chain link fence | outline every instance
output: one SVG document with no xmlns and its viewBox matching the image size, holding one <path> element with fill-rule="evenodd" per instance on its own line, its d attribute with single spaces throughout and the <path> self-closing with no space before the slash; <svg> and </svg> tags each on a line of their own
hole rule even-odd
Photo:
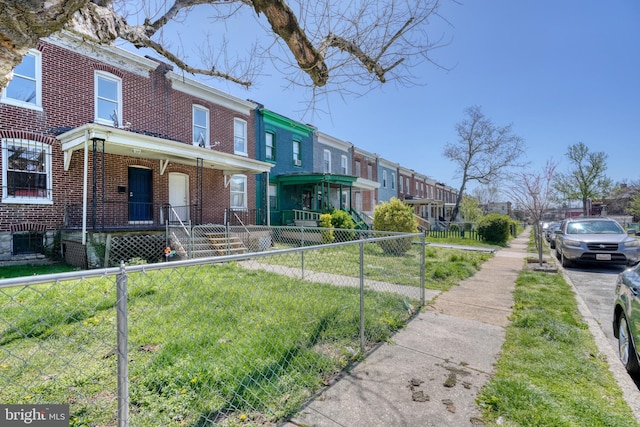
<svg viewBox="0 0 640 427">
<path fill-rule="evenodd" d="M 267 426 L 281 424 L 343 371 L 402 328 L 424 302 L 425 243 L 423 234 L 380 234 L 326 229 L 308 233 L 292 229 L 264 228 L 249 238 L 243 229 L 234 230 L 248 252 L 214 257 L 179 260 L 179 250 L 171 262 L 129 266 L 123 262 L 120 267 L 0 280 L 0 402 L 16 404 L 69 403 L 72 426 Z M 185 255 L 194 248 L 183 249 Z"/>
</svg>

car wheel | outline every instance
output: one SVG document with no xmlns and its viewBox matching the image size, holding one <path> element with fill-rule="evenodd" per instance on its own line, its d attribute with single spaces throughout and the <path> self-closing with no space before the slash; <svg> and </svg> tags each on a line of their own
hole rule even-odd
<svg viewBox="0 0 640 427">
<path fill-rule="evenodd" d="M 550 244 L 550 249 L 555 249 L 555 243 L 552 239 L 549 244 Z"/>
<path fill-rule="evenodd" d="M 619 356 L 621 361 L 629 373 L 636 373 L 640 371 L 637 357 L 625 315 L 621 312 L 618 321 L 618 344 Z"/>
<path fill-rule="evenodd" d="M 561 254 L 558 249 L 556 245 L 555 251 L 555 255 L 558 260 L 562 259 L 561 258 Z"/>
<path fill-rule="evenodd" d="M 562 267 L 570 267 L 572 264 L 572 262 L 567 259 L 564 255 L 565 254 L 561 254 L 561 263 Z"/>
</svg>

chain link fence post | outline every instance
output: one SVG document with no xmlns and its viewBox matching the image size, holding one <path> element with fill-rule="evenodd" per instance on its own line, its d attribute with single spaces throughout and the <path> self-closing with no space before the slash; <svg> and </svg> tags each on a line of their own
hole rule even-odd
<svg viewBox="0 0 640 427">
<path fill-rule="evenodd" d="M 118 378 L 117 382 L 118 390 L 118 427 L 129 427 L 129 405 L 128 382 L 128 300 L 127 282 L 128 280 L 124 261 L 120 262 L 120 272 L 117 276 L 116 281 L 116 300 L 117 322 L 117 352 L 118 356 L 117 363 Z"/>
<path fill-rule="evenodd" d="M 364 355 L 365 349 L 365 300 L 364 291 L 365 287 L 364 276 L 364 241 L 361 241 L 359 245 L 359 267 L 360 289 L 360 350 Z"/>
<path fill-rule="evenodd" d="M 426 247 L 426 230 L 421 235 L 421 241 L 420 248 L 421 246 L 420 267 L 420 299 L 421 307 L 424 307 L 425 303 L 425 279 Z"/>
</svg>

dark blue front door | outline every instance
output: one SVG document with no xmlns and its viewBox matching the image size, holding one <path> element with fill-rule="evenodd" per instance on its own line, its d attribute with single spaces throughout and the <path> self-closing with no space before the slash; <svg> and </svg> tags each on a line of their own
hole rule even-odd
<svg viewBox="0 0 640 427">
<path fill-rule="evenodd" d="M 153 219 L 152 214 L 152 171 L 148 169 L 130 167 L 128 171 L 129 203 L 129 221 L 149 221 Z"/>
</svg>

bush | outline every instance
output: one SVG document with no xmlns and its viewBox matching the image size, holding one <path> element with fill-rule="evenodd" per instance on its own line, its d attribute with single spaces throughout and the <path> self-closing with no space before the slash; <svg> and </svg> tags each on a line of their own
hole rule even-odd
<svg viewBox="0 0 640 427">
<path fill-rule="evenodd" d="M 477 230 L 478 234 L 484 241 L 500 245 L 504 245 L 508 242 L 510 235 L 510 228 L 512 221 L 510 216 L 494 213 L 485 216 L 480 219 L 477 224 Z"/>
<path fill-rule="evenodd" d="M 325 214 L 321 214 L 319 220 L 319 226 L 323 228 L 322 232 L 322 243 L 325 244 L 331 243 L 335 240 L 333 227 L 332 222 L 332 215 L 327 213 Z"/>
<path fill-rule="evenodd" d="M 331 224 L 334 228 L 344 230 L 353 230 L 355 227 L 355 223 L 349 213 L 343 210 L 334 210 L 331 214 Z M 335 232 L 335 240 L 340 242 L 343 241 L 349 241 L 354 240 L 356 236 L 356 232 L 340 231 L 336 234 Z"/>
<path fill-rule="evenodd" d="M 417 222 L 411 206 L 406 205 L 396 198 L 391 198 L 390 202 L 385 202 L 375 207 L 373 218 L 373 229 L 377 231 L 384 231 L 418 233 Z M 411 248 L 412 238 L 409 237 L 398 240 L 388 240 L 378 242 L 384 253 L 401 256 Z"/>
</svg>

